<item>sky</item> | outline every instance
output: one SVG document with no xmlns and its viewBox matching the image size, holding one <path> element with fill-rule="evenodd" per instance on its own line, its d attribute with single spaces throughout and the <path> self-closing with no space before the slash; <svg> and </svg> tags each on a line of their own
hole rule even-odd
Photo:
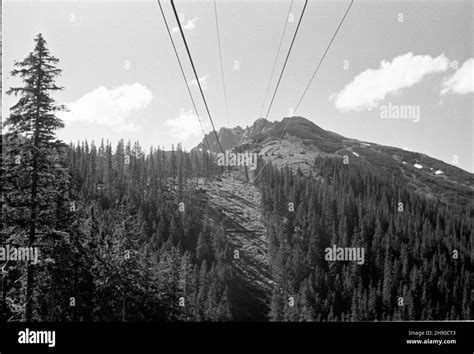
<svg viewBox="0 0 474 354">
<path fill-rule="evenodd" d="M 350 2 L 310 0 L 307 7 L 268 119 L 272 121 L 293 115 L 306 117 L 321 127 L 347 137 L 420 152 L 473 172 L 473 104 L 474 98 L 473 1 L 371 1 L 355 0 L 346 18 L 297 112 L 294 109 Z M 29 1 L 3 0 L 3 90 L 21 83 L 9 75 L 15 60 L 23 60 L 33 48 L 35 34 L 42 33 L 52 54 L 60 59 L 62 74 L 56 81 L 65 89 L 55 95 L 56 100 L 68 106 L 70 111 L 60 114 L 66 125 L 57 135 L 65 141 L 110 139 L 114 144 L 121 138 L 139 141 L 143 147 L 160 146 L 167 148 L 180 141 L 188 150 L 202 140 L 202 132 L 188 94 L 157 3 L 153 0 L 115 1 Z M 217 0 L 217 7 L 228 109 L 226 114 L 213 0 L 175 0 L 176 5 L 193 60 L 216 128 L 251 125 L 257 118 L 264 116 L 269 104 L 264 98 L 284 24 L 288 21 L 269 96 L 272 94 L 303 7 L 304 0 L 294 0 L 288 17 L 290 1 L 249 0 Z M 205 130 L 211 128 L 169 1 L 161 1 Z M 19 99 L 2 93 L 2 115 L 8 116 L 9 108 Z"/>
</svg>

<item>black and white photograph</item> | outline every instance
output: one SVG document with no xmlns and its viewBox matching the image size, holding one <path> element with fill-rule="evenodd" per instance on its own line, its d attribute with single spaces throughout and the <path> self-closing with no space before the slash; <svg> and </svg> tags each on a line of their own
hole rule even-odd
<svg viewBox="0 0 474 354">
<path fill-rule="evenodd" d="M 255 351 L 301 350 L 302 341 L 312 342 L 307 351 L 322 350 L 317 341 L 347 349 L 355 337 L 358 351 L 404 350 L 408 352 L 472 352 L 474 347 L 473 232 L 474 210 L 474 3 L 470 0 L 254 0 L 3 0 L 1 4 L 1 111 L 0 350 L 45 352 L 95 349 L 92 337 L 114 342 L 116 353 L 134 332 L 138 343 L 156 340 L 155 350 L 231 351 L 231 344 L 215 349 L 212 341 L 242 338 L 241 329 L 260 342 Z M 250 341 L 234 348 L 253 350 Z M 134 353 L 145 350 L 135 343 Z"/>
</svg>

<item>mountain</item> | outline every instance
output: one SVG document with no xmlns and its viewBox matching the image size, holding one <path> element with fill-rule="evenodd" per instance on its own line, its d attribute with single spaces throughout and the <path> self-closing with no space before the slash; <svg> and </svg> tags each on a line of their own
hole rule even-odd
<svg viewBox="0 0 474 354">
<path fill-rule="evenodd" d="M 314 163 L 316 158 L 342 158 L 349 166 L 353 164 L 361 164 L 370 166 L 385 174 L 389 178 L 399 178 L 405 181 L 407 186 L 419 194 L 445 202 L 466 206 L 472 203 L 472 194 L 474 190 L 474 179 L 472 174 L 454 166 L 424 154 L 393 147 L 347 138 L 338 134 L 325 130 L 304 117 L 287 117 L 280 121 L 270 122 L 262 118 L 257 119 L 253 124 L 244 129 L 239 126 L 232 128 L 221 128 L 218 133 L 220 143 L 224 150 L 246 151 L 258 153 L 264 160 L 278 167 L 288 166 L 295 170 L 299 170 L 304 174 L 318 178 L 318 173 Z M 214 133 L 210 132 L 206 137 L 196 148 L 201 149 L 206 139 L 211 147 L 211 151 L 215 153 L 220 152 Z"/>
<path fill-rule="evenodd" d="M 242 144 L 252 142 L 254 138 L 270 131 L 278 122 L 273 123 L 263 118 L 259 118 L 249 128 L 248 126 L 244 129 L 239 126 L 231 128 L 222 127 L 217 134 L 223 150 L 229 150 Z M 217 153 L 221 151 L 214 132 L 211 132 L 206 135 L 201 143 L 194 148 L 197 149 L 202 149 L 203 147 L 207 150 Z"/>
</svg>

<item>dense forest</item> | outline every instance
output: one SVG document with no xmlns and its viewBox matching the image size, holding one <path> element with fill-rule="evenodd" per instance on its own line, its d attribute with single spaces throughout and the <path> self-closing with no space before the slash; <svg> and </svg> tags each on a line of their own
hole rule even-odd
<svg viewBox="0 0 474 354">
<path fill-rule="evenodd" d="M 315 163 L 320 175 L 317 182 L 301 175 L 296 176 L 288 169 L 279 171 L 270 167 L 265 168 L 259 184 L 262 191 L 263 207 L 267 223 L 273 273 L 276 284 L 271 301 L 271 319 L 297 321 L 424 320 L 463 320 L 472 319 L 471 284 L 472 219 L 467 216 L 464 208 L 447 206 L 416 195 L 395 179 L 384 176 L 375 169 L 357 165 L 344 164 L 342 159 L 318 158 Z M 328 262 L 324 257 L 324 250 L 334 245 L 345 247 L 363 247 L 366 254 L 363 266 L 353 262 Z"/>
<path fill-rule="evenodd" d="M 144 151 L 138 143 L 83 142 L 67 145 L 56 139 L 55 132 L 64 125 L 55 113 L 65 108 L 53 101 L 52 94 L 62 89 L 54 83 L 61 70 L 57 68 L 58 60 L 49 53 L 44 38 L 38 34 L 34 51 L 24 60 L 17 63 L 12 75 L 22 78 L 24 86 L 9 89 L 20 97 L 4 124 L 1 159 L 1 235 L 2 245 L 39 247 L 39 262 L 2 262 L 1 321 L 229 321 L 241 318 L 242 287 L 235 270 L 233 253 L 223 221 L 212 212 L 205 191 L 206 183 L 225 172 L 215 162 L 212 154 L 202 150 L 184 151 L 179 144 L 169 152 L 160 147 Z M 341 159 L 319 158 L 313 164 L 319 175 L 315 178 L 260 163 L 257 184 L 262 196 L 261 207 L 266 225 L 269 250 L 267 256 L 273 272 L 273 293 L 268 295 L 268 321 L 333 321 L 447 319 L 472 319 L 471 288 L 472 217 L 459 208 L 417 196 L 399 182 L 365 166 L 344 165 Z M 333 246 L 365 248 L 365 264 L 350 262 L 327 262 L 324 257 L 325 248 Z"/>
<path fill-rule="evenodd" d="M 209 176 L 218 171 L 207 153 L 184 154 L 178 144 L 177 151 L 152 150 L 146 155 L 137 144 L 124 146 L 121 141 L 112 154 L 112 145 L 102 143 L 99 148 L 89 143 L 67 146 L 55 138 L 54 131 L 63 125 L 53 113 L 62 108 L 54 102 L 48 92 L 61 89 L 54 84 L 54 79 L 61 71 L 54 66 L 57 61 L 46 48 L 44 40 L 40 34 L 36 39 L 35 51 L 17 67 L 16 74 L 24 78 L 25 87 L 9 90 L 23 95 L 4 124 L 9 129 L 2 137 L 2 245 L 39 247 L 41 255 L 38 264 L 14 262 L 2 265 L 2 321 L 35 320 L 45 321 L 80 320 L 108 321 L 113 320 L 222 320 L 231 319 L 228 297 L 233 275 L 229 264 L 230 254 L 222 227 L 208 220 L 205 204 L 201 205 L 200 190 L 196 188 L 201 175 Z"/>
<path fill-rule="evenodd" d="M 41 207 L 41 218 L 38 222 L 35 244 L 40 247 L 42 261 L 35 265 L 35 281 L 37 288 L 33 300 L 36 305 L 32 319 L 45 320 L 222 320 L 231 318 L 228 300 L 229 288 L 232 284 L 232 270 L 229 263 L 231 257 L 222 228 L 208 219 L 199 188 L 195 188 L 199 180 L 193 170 L 206 169 L 206 154 L 196 155 L 173 150 L 168 156 L 161 150 L 153 151 L 146 157 L 137 144 L 131 149 L 120 141 L 113 155 L 110 144 L 90 147 L 86 143 L 76 147 L 65 147 L 56 164 L 67 166 L 67 173 L 61 183 L 62 189 L 58 188 L 59 181 L 55 178 L 56 190 L 44 189 L 41 196 L 46 201 Z M 7 243 L 22 245 L 20 219 L 13 211 L 18 209 L 10 199 L 9 193 L 5 193 L 3 236 Z M 11 315 L 22 316 L 24 302 L 22 268 L 10 267 L 7 283 L 8 299 L 14 299 L 10 306 L 18 310 Z M 14 146 L 9 145 L 5 155 L 14 158 L 16 152 Z M 9 179 L 14 186 L 21 179 L 15 176 Z M 53 180 L 45 180 L 43 186 L 53 186 Z M 29 215 L 26 211 L 21 213 L 22 217 Z M 23 159 L 21 163 L 28 164 L 29 160 Z"/>
</svg>

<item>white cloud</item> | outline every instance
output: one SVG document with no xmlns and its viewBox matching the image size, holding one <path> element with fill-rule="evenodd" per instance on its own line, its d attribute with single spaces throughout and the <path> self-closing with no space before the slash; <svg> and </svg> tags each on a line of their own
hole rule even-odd
<svg viewBox="0 0 474 354">
<path fill-rule="evenodd" d="M 101 86 L 90 92 L 85 94 L 77 100 L 68 104 L 69 112 L 62 112 L 61 115 L 65 122 L 81 122 L 94 123 L 110 127 L 116 131 L 127 131 L 136 130 L 137 128 L 133 123 L 127 120 L 131 113 L 147 107 L 151 102 L 153 98 L 151 91 L 143 85 L 138 83 L 131 84 L 133 85 L 125 84 L 111 89 Z"/>
<path fill-rule="evenodd" d="M 203 90 L 206 90 L 208 86 L 208 80 L 207 82 L 208 75 L 202 76 L 204 77 L 199 78 L 199 83 L 200 83 Z M 197 81 L 198 80 L 194 79 L 190 82 L 189 86 L 195 85 L 193 86 L 199 86 L 197 85 Z"/>
<path fill-rule="evenodd" d="M 433 73 L 443 72 L 447 70 L 449 66 L 449 59 L 443 54 L 434 58 L 428 55 L 414 55 L 410 52 L 396 57 L 391 61 L 382 60 L 378 69 L 368 69 L 362 72 L 358 75 L 340 91 L 330 96 L 330 100 L 334 100 L 336 108 L 341 111 L 370 109 L 375 107 L 389 94 L 397 94 L 402 89 L 410 87 L 418 83 L 427 75 Z"/>
<path fill-rule="evenodd" d="M 170 132 L 173 137 L 183 142 L 193 137 L 198 137 L 203 138 L 203 133 L 197 117 L 195 113 L 191 110 L 187 111 L 181 110 L 179 116 L 173 119 L 168 119 L 165 123 L 166 126 L 170 128 Z M 201 117 L 201 121 L 206 132 L 210 129 L 210 124 L 206 121 L 205 122 Z"/>
<path fill-rule="evenodd" d="M 189 30 L 190 31 L 195 29 L 196 27 L 196 22 L 199 18 L 198 17 L 194 17 L 193 19 L 188 20 L 188 22 L 183 26 L 182 27 L 183 31 Z M 179 27 L 177 26 L 176 26 L 172 28 L 172 33 L 175 33 L 179 31 Z"/>
<path fill-rule="evenodd" d="M 464 62 L 462 66 L 450 77 L 446 79 L 443 84 L 443 88 L 441 91 L 441 95 L 444 95 L 448 93 L 465 94 L 474 92 L 474 58 L 470 58 Z"/>
</svg>

